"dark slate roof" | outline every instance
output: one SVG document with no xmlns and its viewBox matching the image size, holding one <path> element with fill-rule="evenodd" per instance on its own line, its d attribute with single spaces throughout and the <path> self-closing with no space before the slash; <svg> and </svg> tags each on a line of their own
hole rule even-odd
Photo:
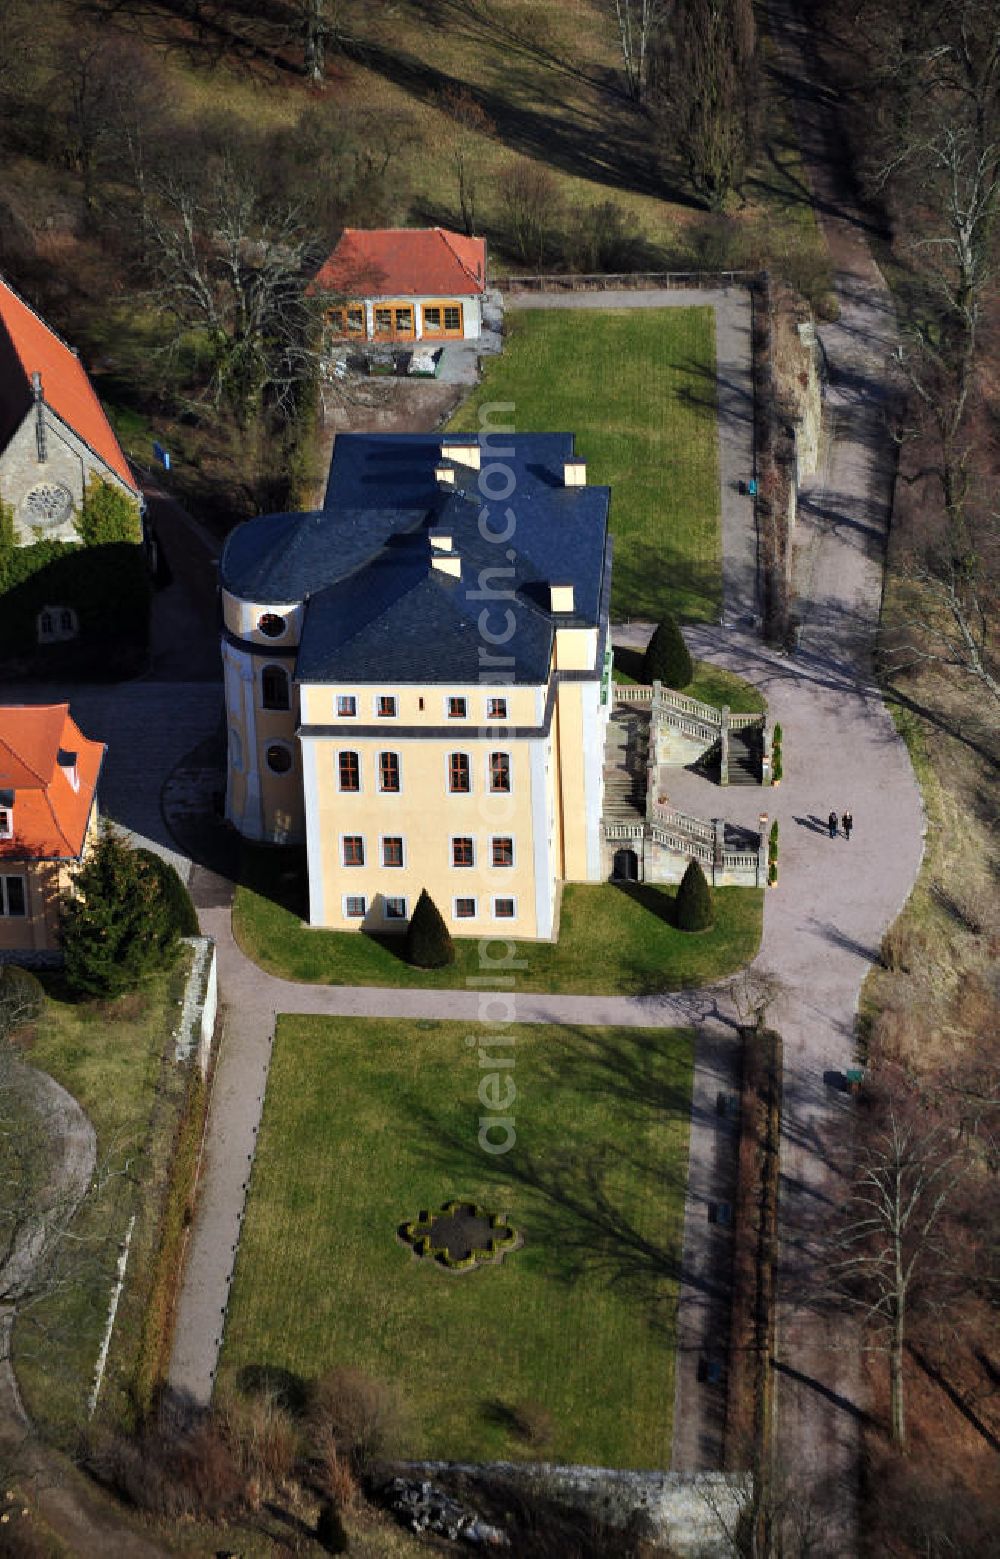
<svg viewBox="0 0 1000 1559">
<path fill-rule="evenodd" d="M 560 625 L 597 625 L 605 567 L 609 497 L 608 488 L 562 486 L 562 466 L 575 457 L 571 434 L 494 435 L 492 456 L 514 473 L 511 497 L 490 503 L 489 526 L 500 530 L 509 507 L 515 515 L 514 534 L 504 545 L 483 538 L 477 473 L 456 464 L 456 490 L 444 489 L 434 477 L 442 443 L 439 435 L 340 435 L 337 440 L 323 510 L 305 514 L 267 516 L 247 522 L 228 539 L 221 563 L 222 584 L 231 594 L 263 604 L 308 600 L 295 676 L 303 682 L 467 682 L 480 680 L 479 612 L 489 605 L 493 630 L 503 629 L 507 608 L 514 613 L 515 630 L 502 652 L 512 656 L 511 681 L 541 683 L 548 673 L 554 625 L 547 589 L 551 583 L 574 585 L 574 614 L 559 614 Z M 461 579 L 433 567 L 429 530 L 449 533 L 462 564 Z M 512 591 L 510 599 L 483 600 L 483 589 Z"/>
</svg>

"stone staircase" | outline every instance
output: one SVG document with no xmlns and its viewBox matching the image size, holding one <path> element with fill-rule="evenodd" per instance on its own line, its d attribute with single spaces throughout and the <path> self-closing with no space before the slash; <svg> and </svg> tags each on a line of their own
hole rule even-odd
<svg viewBox="0 0 1000 1559">
<path fill-rule="evenodd" d="M 762 781 L 762 732 L 759 727 L 752 726 L 732 731 L 729 738 L 728 784 L 733 785 L 760 786 Z"/>
<path fill-rule="evenodd" d="M 645 813 L 650 722 L 648 712 L 619 707 L 614 710 L 608 724 L 605 750 L 603 815 L 607 821 L 628 822 L 644 819 Z"/>
</svg>

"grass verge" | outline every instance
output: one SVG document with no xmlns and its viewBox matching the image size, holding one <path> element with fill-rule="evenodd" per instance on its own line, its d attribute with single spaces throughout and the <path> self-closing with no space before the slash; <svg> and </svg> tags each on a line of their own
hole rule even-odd
<svg viewBox="0 0 1000 1559">
<path fill-rule="evenodd" d="M 168 1186 L 179 1117 L 185 1102 L 188 1075 L 173 1060 L 173 1023 L 187 971 L 187 957 L 176 968 L 154 977 L 142 991 L 113 1002 L 76 1003 L 68 999 L 60 979 L 47 978 L 48 1001 L 31 1038 L 26 1060 L 54 1077 L 76 1097 L 96 1127 L 100 1191 L 85 1200 L 74 1219 L 70 1278 L 17 1323 L 14 1336 L 15 1369 L 30 1413 L 57 1444 L 73 1448 L 86 1417 L 86 1406 L 106 1320 L 120 1246 L 133 1213 L 137 1216 L 97 1414 L 106 1421 L 129 1427 L 136 1420 L 136 1376 L 161 1235 L 161 1217 Z"/>
<path fill-rule="evenodd" d="M 692 1045 L 687 1032 L 533 1026 L 507 1031 L 502 1054 L 513 1057 L 515 1144 L 506 1154 L 484 1152 L 479 1141 L 490 1052 L 469 1047 L 469 1024 L 282 1017 L 279 1022 L 224 1344 L 221 1379 L 247 1383 L 269 1371 L 307 1378 L 343 1362 L 397 1382 L 410 1418 L 404 1449 L 410 1454 L 481 1459 L 519 1453 L 512 1422 L 517 1405 L 532 1401 L 552 1416 L 552 1439 L 545 1453 L 557 1459 L 611 1466 L 666 1467 L 670 1456 L 674 1330 L 687 1165 Z M 508 1215 L 525 1244 L 500 1264 L 457 1275 L 415 1256 L 396 1236 L 398 1225 L 456 1196 Z"/>
<path fill-rule="evenodd" d="M 511 420 L 518 431 L 568 431 L 577 434 L 577 450 L 588 465 L 588 482 L 612 488 L 611 526 L 615 539 L 612 612 L 657 620 L 668 610 L 686 620 L 715 620 L 721 605 L 720 505 L 716 415 L 716 372 L 714 310 L 703 307 L 649 310 L 508 310 L 505 353 L 487 363 L 481 384 L 449 424 L 456 431 L 478 430 L 480 407 L 491 402 L 512 403 Z"/>
<path fill-rule="evenodd" d="M 523 967 L 517 980 L 521 989 L 559 994 L 649 995 L 709 983 L 736 971 L 752 959 L 759 943 L 762 921 L 762 892 L 752 888 L 715 889 L 716 923 L 712 931 L 693 937 L 672 924 L 675 888 L 646 884 L 618 885 L 569 885 L 564 890 L 559 941 L 516 944 Z M 305 908 L 305 859 L 302 851 L 243 844 L 240 881 L 233 908 L 233 929 L 242 950 L 270 974 L 306 983 L 464 989 L 471 976 L 481 977 L 478 938 L 457 938 L 455 964 L 442 969 L 420 970 L 403 961 L 401 938 L 310 929 L 301 923 Z"/>
</svg>

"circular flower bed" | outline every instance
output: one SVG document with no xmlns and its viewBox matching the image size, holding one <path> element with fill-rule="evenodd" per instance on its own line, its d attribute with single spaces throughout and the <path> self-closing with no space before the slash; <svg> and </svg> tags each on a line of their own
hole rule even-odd
<svg viewBox="0 0 1000 1559">
<path fill-rule="evenodd" d="M 446 1203 L 437 1214 L 422 1210 L 417 1219 L 403 1224 L 398 1231 L 401 1239 L 410 1246 L 418 1256 L 431 1258 L 450 1271 L 467 1271 L 486 1263 L 498 1261 L 523 1242 L 520 1235 L 500 1214 L 486 1210 L 474 1203 L 454 1200 Z"/>
</svg>

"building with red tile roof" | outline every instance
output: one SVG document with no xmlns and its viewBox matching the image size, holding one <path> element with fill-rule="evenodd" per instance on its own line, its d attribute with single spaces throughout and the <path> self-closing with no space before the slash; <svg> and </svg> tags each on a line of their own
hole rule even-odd
<svg viewBox="0 0 1000 1559">
<path fill-rule="evenodd" d="M 58 953 L 59 901 L 69 884 L 71 867 L 83 858 L 97 824 L 96 790 L 106 747 L 84 737 L 65 704 L 42 706 L 0 706 L 0 957 L 29 962 L 50 962 Z"/>
<path fill-rule="evenodd" d="M 39 531 L 47 537 L 76 540 L 74 515 L 80 509 L 87 480 L 96 475 L 120 488 L 139 503 L 138 487 L 105 412 L 75 351 L 60 338 L 5 280 L 0 277 L 0 498 L 13 508 L 18 539 L 29 542 Z"/>
<path fill-rule="evenodd" d="M 345 229 L 337 245 L 316 276 L 313 287 L 332 296 L 326 319 L 334 335 L 379 341 L 425 341 L 478 338 L 482 328 L 481 300 L 486 289 L 486 241 L 437 227 L 429 229 Z"/>
</svg>

